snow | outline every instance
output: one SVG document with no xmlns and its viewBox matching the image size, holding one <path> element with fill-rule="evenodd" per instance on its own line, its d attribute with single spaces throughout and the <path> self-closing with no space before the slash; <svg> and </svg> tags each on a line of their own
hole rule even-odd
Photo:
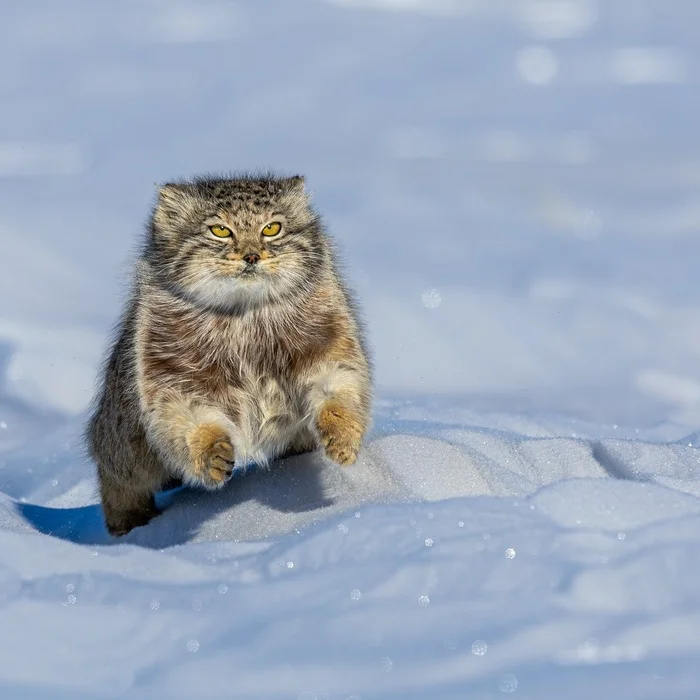
<svg viewBox="0 0 700 700">
<path fill-rule="evenodd" d="M 14 698 L 252 698 L 301 700 L 465 697 L 695 699 L 700 685 L 700 290 L 695 264 L 700 253 L 700 148 L 696 142 L 699 8 L 692 0 L 676 0 L 673 12 L 656 0 L 358 0 L 109 2 L 31 0 L 5 8 L 0 29 L 0 251 L 0 697 Z M 158 495 L 165 514 L 116 542 L 105 533 L 92 469 L 79 440 L 102 352 L 119 310 L 142 223 L 153 200 L 155 182 L 199 172 L 264 166 L 303 173 L 339 244 L 366 317 L 378 383 L 374 426 L 357 465 L 342 470 L 314 454 L 236 473 L 230 485 L 216 494 L 182 489 Z"/>
</svg>

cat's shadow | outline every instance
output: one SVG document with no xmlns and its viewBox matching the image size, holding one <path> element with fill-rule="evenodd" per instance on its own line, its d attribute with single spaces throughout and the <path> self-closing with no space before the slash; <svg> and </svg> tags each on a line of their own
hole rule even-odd
<svg viewBox="0 0 700 700">
<path fill-rule="evenodd" d="M 156 495 L 156 502 L 164 512 L 145 526 L 137 528 L 122 538 L 111 538 L 105 526 L 102 509 L 99 504 L 73 508 L 57 508 L 24 503 L 15 504 L 19 514 L 39 532 L 79 544 L 88 545 L 131 544 L 158 549 L 185 543 L 195 538 L 204 524 L 221 513 L 237 507 L 247 509 L 252 515 L 266 513 L 265 519 L 282 526 L 291 523 L 301 514 L 333 506 L 334 500 L 326 494 L 323 481 L 323 470 L 328 468 L 318 453 L 310 453 L 276 461 L 268 470 L 255 466 L 241 472 L 235 471 L 232 478 L 223 489 L 213 492 L 183 487 Z M 258 531 L 247 529 L 239 533 L 227 531 L 227 536 L 244 539 L 265 535 L 264 529 Z"/>
</svg>

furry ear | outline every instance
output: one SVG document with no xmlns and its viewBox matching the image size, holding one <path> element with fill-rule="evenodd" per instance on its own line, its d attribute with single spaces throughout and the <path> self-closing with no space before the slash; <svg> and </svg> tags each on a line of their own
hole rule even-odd
<svg viewBox="0 0 700 700">
<path fill-rule="evenodd" d="M 166 207 L 176 207 L 186 199 L 188 193 L 188 189 L 186 185 L 182 185 L 175 183 L 166 183 L 159 188 L 158 195 L 158 205 Z"/>
<path fill-rule="evenodd" d="M 293 194 L 298 194 L 302 195 L 305 194 L 305 177 L 301 175 L 298 175 L 287 178 L 285 181 L 285 183 L 289 189 Z"/>
<path fill-rule="evenodd" d="M 160 187 L 158 193 L 158 198 L 155 211 L 155 221 L 161 226 L 166 226 L 172 221 L 184 218 L 191 212 L 194 204 L 194 199 L 188 186 L 175 183 L 167 183 Z"/>
</svg>

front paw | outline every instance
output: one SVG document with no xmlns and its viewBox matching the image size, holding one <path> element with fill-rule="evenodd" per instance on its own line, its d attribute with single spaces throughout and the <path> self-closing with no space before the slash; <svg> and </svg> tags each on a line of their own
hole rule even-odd
<svg viewBox="0 0 700 700">
<path fill-rule="evenodd" d="M 204 424 L 196 427 L 188 437 L 187 441 L 191 456 L 195 478 L 205 487 L 211 489 L 219 489 L 231 477 L 234 463 L 234 450 L 229 436 L 223 428 L 215 424 Z"/>
<path fill-rule="evenodd" d="M 332 400 L 325 403 L 319 412 L 317 427 L 321 443 L 328 458 L 343 466 L 351 465 L 355 462 L 359 451 L 364 430 L 362 423 L 354 413 L 338 402 Z"/>
</svg>

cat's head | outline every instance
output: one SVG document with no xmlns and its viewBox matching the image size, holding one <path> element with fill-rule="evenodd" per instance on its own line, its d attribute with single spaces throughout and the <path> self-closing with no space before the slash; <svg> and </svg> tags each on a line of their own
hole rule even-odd
<svg viewBox="0 0 700 700">
<path fill-rule="evenodd" d="M 279 301 L 299 293 L 314 283 L 327 261 L 327 245 L 319 219 L 308 199 L 302 177 L 280 178 L 269 175 L 236 177 L 226 179 L 204 178 L 164 185 L 160 189 L 150 228 L 146 256 L 159 279 L 190 300 L 205 307 L 228 311 L 243 311 Z"/>
</svg>

